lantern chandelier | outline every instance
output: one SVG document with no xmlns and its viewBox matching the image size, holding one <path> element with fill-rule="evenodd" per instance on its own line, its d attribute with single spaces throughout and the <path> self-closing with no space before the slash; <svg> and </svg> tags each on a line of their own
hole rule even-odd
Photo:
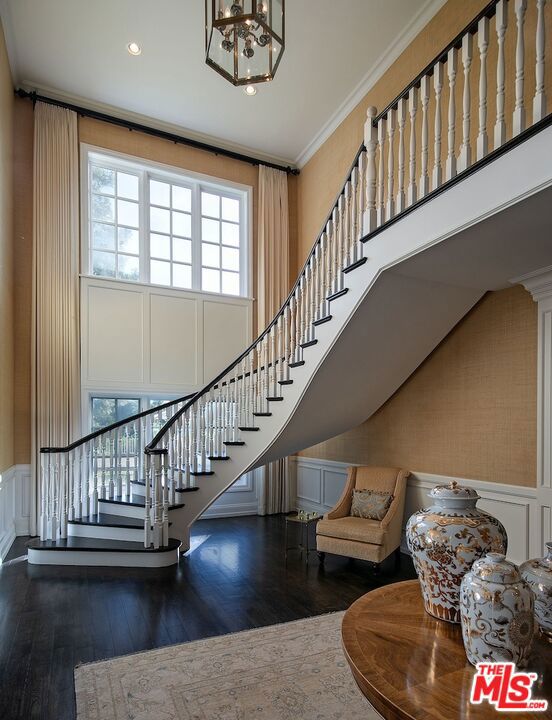
<svg viewBox="0 0 552 720">
<path fill-rule="evenodd" d="M 206 0 L 206 63 L 234 85 L 245 85 L 270 81 L 274 77 L 285 48 L 285 0 Z"/>
</svg>

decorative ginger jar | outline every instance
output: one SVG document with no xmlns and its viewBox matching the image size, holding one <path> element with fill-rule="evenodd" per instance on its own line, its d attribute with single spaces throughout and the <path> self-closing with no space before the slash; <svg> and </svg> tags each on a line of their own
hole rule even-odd
<svg viewBox="0 0 552 720">
<path fill-rule="evenodd" d="M 481 662 L 512 662 L 521 668 L 526 666 L 529 657 L 534 631 L 534 602 L 533 593 L 527 583 L 523 581 L 517 566 L 506 560 L 504 555 L 499 553 L 488 553 L 485 557 L 475 562 L 471 570 L 462 578 L 460 594 L 462 634 L 467 657 L 470 663 L 474 665 Z"/>
<path fill-rule="evenodd" d="M 460 623 L 459 591 L 462 578 L 470 569 L 474 561 L 482 557 L 489 551 L 507 552 L 507 537 L 505 529 L 497 519 L 476 507 L 479 496 L 473 488 L 460 486 L 454 481 L 446 486 L 437 486 L 429 494 L 434 503 L 429 508 L 420 510 L 410 517 L 406 529 L 407 542 L 421 586 L 425 610 L 437 618 L 456 623 Z"/>
<path fill-rule="evenodd" d="M 535 601 L 535 619 L 542 635 L 552 642 L 552 542 L 546 543 L 547 555 L 541 559 L 528 560 L 520 566 L 520 573 L 522 577 L 527 583 L 533 592 Z"/>
</svg>

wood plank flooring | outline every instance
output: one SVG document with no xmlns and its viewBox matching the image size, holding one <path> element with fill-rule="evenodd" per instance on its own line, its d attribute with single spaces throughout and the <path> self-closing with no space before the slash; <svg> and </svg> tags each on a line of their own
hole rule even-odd
<svg viewBox="0 0 552 720">
<path fill-rule="evenodd" d="M 410 557 L 403 555 L 398 569 L 391 558 L 376 576 L 368 563 L 327 555 L 325 567 L 320 569 L 315 553 L 311 555 L 308 567 L 292 552 L 286 566 L 284 562 L 284 521 L 282 516 L 233 518 L 199 521 L 194 526 L 191 552 L 181 558 L 179 566 L 158 570 L 29 566 L 25 559 L 27 537 L 17 539 L 0 571 L 0 719 L 5 720 L 74 720 L 73 668 L 78 664 L 172 644 L 288 621 L 347 608 L 356 598 L 378 586 L 415 576 Z"/>
</svg>

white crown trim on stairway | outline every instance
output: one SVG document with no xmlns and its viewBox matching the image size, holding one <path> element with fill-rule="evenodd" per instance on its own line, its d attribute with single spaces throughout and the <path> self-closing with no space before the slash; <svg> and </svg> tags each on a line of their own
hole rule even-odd
<svg viewBox="0 0 552 720">
<path fill-rule="evenodd" d="M 11 467 L 0 474 L 0 562 L 5 558 L 16 536 L 28 535 L 30 524 L 30 497 L 31 485 L 30 481 L 31 473 L 30 465 L 20 464 Z"/>
<path fill-rule="evenodd" d="M 538 527 L 540 514 L 536 488 L 419 472 L 413 471 L 408 481 L 404 518 L 404 525 L 412 513 L 429 504 L 428 492 L 435 486 L 449 483 L 453 480 L 476 489 L 481 498 L 478 506 L 500 519 L 506 527 L 509 539 L 508 557 L 518 564 L 531 557 L 541 556 L 544 548 L 540 548 Z M 290 466 L 295 469 L 297 489 L 297 505 L 302 508 L 322 514 L 331 509 L 341 494 L 346 479 L 347 467 L 359 464 L 295 456 Z M 401 549 L 407 553 L 404 537 Z"/>
</svg>

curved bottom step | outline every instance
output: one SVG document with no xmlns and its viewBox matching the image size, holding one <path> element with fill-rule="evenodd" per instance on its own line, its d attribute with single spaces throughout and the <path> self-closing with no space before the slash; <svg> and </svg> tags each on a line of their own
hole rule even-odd
<svg viewBox="0 0 552 720">
<path fill-rule="evenodd" d="M 155 568 L 166 567 L 178 563 L 181 541 L 170 537 L 168 546 L 156 549 L 152 548 L 144 548 L 143 544 L 138 542 L 123 541 L 78 537 L 70 537 L 56 542 L 50 541 L 33 540 L 28 546 L 28 564 L 46 565 L 91 566 L 120 567 L 134 567 Z"/>
</svg>

